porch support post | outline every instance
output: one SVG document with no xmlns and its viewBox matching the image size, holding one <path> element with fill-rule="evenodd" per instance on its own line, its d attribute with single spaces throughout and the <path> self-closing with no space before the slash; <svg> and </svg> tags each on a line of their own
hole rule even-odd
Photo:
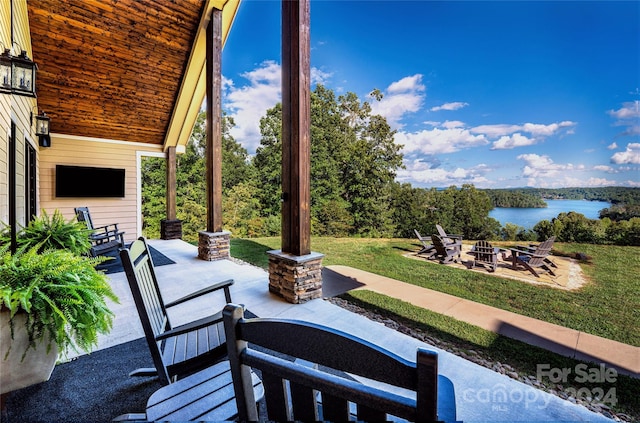
<svg viewBox="0 0 640 423">
<path fill-rule="evenodd" d="M 215 260 L 229 257 L 228 241 L 229 233 L 222 230 L 222 110 L 221 102 L 222 90 L 221 62 L 222 52 L 222 11 L 214 8 L 206 32 L 207 45 L 206 60 L 206 153 L 207 221 L 207 231 L 199 233 L 198 257 L 205 260 Z M 227 245 L 225 248 L 220 245 Z"/>
<path fill-rule="evenodd" d="M 161 220 L 161 239 L 182 239 L 182 222 L 177 219 L 176 203 L 177 191 L 176 187 L 177 183 L 176 174 L 177 170 L 176 153 L 176 146 L 168 147 L 166 155 L 166 219 Z"/>
<path fill-rule="evenodd" d="M 322 296 L 321 261 L 323 256 L 318 253 L 312 253 L 310 247 L 310 0 L 282 0 L 282 7 L 282 197 L 282 250 L 269 251 L 270 291 L 282 296 L 293 304 Z"/>
</svg>

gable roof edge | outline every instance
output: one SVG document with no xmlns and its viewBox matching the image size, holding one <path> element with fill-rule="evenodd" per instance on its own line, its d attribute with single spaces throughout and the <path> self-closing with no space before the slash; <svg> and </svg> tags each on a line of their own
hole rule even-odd
<svg viewBox="0 0 640 423">
<path fill-rule="evenodd" d="M 224 46 L 240 4 L 241 0 L 208 0 L 204 6 L 200 22 L 182 81 L 163 144 L 163 150 L 166 151 L 168 147 L 175 146 L 181 151 L 187 144 L 206 94 L 206 29 L 210 20 L 211 13 L 214 8 L 222 11 L 222 41 Z"/>
</svg>

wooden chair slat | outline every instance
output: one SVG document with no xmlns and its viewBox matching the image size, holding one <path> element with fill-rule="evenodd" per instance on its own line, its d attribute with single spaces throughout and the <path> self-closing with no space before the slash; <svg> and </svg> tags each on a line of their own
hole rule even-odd
<svg viewBox="0 0 640 423">
<path fill-rule="evenodd" d="M 318 421 L 319 419 L 317 412 L 316 392 L 312 389 L 290 381 L 290 388 L 293 416 L 293 418 L 298 421 Z"/>
<path fill-rule="evenodd" d="M 265 390 L 265 400 L 269 419 L 275 421 L 292 421 L 289 405 L 290 403 L 290 398 L 285 387 L 285 381 L 281 378 L 272 375 L 263 371 L 262 376 L 263 385 Z"/>
<path fill-rule="evenodd" d="M 237 408 L 234 396 L 234 388 L 228 360 L 221 362 L 162 388 L 155 392 L 148 400 L 146 411 L 146 421 L 233 421 L 237 415 Z M 261 381 L 255 373 L 251 372 L 251 379 L 255 397 L 259 400 L 263 399 L 264 393 Z"/>
<path fill-rule="evenodd" d="M 322 393 L 322 397 L 321 414 L 322 412 L 321 420 L 326 421 L 349 421 L 349 403 L 345 399 L 325 393 Z"/>
<path fill-rule="evenodd" d="M 389 419 L 386 413 L 382 411 L 374 409 L 360 403 L 357 407 L 357 420 L 365 422 L 375 422 L 388 421 Z"/>
</svg>

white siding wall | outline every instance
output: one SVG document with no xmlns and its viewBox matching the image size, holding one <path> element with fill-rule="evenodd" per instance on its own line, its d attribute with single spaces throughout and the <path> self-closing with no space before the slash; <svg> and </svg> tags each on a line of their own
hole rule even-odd
<svg viewBox="0 0 640 423">
<path fill-rule="evenodd" d="M 161 147 L 156 145 L 66 136 L 58 134 L 52 134 L 52 148 L 40 148 L 40 207 L 46 210 L 50 214 L 57 209 L 67 218 L 74 217 L 74 207 L 85 206 L 89 207 L 94 225 L 101 225 L 119 223 L 119 229 L 126 231 L 125 237 L 127 241 L 132 241 L 139 236 L 138 221 L 140 214 L 139 182 L 137 177 L 138 161 L 138 156 L 147 154 L 152 155 L 161 154 Z M 55 168 L 57 164 L 67 165 L 118 168 L 125 168 L 125 198 L 55 198 Z M 102 181 L 95 181 L 96 185 Z"/>
<path fill-rule="evenodd" d="M 12 120 L 16 125 L 16 168 L 17 220 L 19 224 L 24 224 L 26 220 L 25 199 L 25 142 L 29 142 L 35 145 L 33 131 L 30 121 L 31 110 L 36 110 L 36 99 L 22 96 L 17 96 L 6 94 L 0 94 L 0 223 L 7 224 L 9 219 L 9 142 L 10 130 Z M 19 50 L 25 50 L 30 58 L 32 57 L 26 0 L 13 0 L 13 28 L 15 45 L 11 39 L 11 17 L 10 2 L 0 0 L 0 40 L 2 49 L 9 48 L 13 45 L 14 54 L 19 54 Z"/>
</svg>

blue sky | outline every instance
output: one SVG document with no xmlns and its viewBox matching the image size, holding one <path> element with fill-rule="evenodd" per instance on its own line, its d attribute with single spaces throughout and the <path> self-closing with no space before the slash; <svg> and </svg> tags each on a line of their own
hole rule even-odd
<svg viewBox="0 0 640 423">
<path fill-rule="evenodd" d="M 469 1 L 311 1 L 311 49 L 312 83 L 322 83 L 339 95 L 350 91 L 371 102 L 374 112 L 383 115 L 397 132 L 394 141 L 401 145 L 406 169 L 398 171 L 398 180 L 419 187 L 443 187 L 472 183 L 478 188 L 604 186 L 640 186 L 640 1 L 572 1 Z M 224 50 L 222 68 L 225 85 L 223 108 L 237 122 L 232 134 L 252 155 L 259 144 L 259 119 L 281 99 L 280 0 L 243 0 Z M 379 103 L 367 96 L 376 87 L 385 95 Z"/>
</svg>

